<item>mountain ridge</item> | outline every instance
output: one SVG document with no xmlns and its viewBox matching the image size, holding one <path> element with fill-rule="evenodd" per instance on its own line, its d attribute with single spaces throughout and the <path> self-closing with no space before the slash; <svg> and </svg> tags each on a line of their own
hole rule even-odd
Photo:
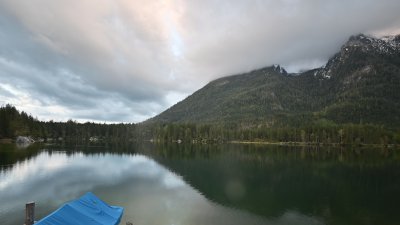
<svg viewBox="0 0 400 225">
<path fill-rule="evenodd" d="M 278 65 L 274 65 L 244 73 L 223 77 L 210 82 L 202 88 L 158 115 L 144 122 L 145 124 L 156 123 L 239 123 L 245 126 L 256 126 L 261 124 L 271 126 L 296 126 L 321 120 L 339 124 L 348 123 L 368 123 L 397 128 L 400 124 L 400 105 L 398 99 L 400 99 L 400 67 L 400 35 L 385 37 L 380 39 L 361 34 L 350 37 L 337 53 L 330 58 L 325 66 L 300 73 L 287 73 L 285 69 Z"/>
</svg>

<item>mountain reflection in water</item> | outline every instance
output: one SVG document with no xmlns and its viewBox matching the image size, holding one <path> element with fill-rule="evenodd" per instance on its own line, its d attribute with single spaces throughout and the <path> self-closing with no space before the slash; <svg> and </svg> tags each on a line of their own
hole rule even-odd
<svg viewBox="0 0 400 225">
<path fill-rule="evenodd" d="M 121 225 L 130 220 L 137 225 L 145 225 L 214 224 L 269 224 L 273 225 L 288 224 L 325 224 L 321 219 L 304 215 L 292 209 L 275 218 L 266 218 L 241 210 L 223 206 L 210 201 L 199 192 L 186 183 L 179 175 L 173 173 L 149 157 L 141 155 L 103 153 L 97 154 L 70 153 L 57 151 L 42 151 L 36 155 L 18 162 L 0 172 L 0 224 L 5 225 L 23 224 L 24 210 L 25 203 L 29 201 L 36 201 L 36 218 L 39 219 L 53 211 L 65 202 L 74 199 L 86 192 L 91 191 L 110 204 L 123 206 L 125 210 Z M 234 195 L 240 193 L 240 185 L 233 181 L 231 191 Z"/>
</svg>

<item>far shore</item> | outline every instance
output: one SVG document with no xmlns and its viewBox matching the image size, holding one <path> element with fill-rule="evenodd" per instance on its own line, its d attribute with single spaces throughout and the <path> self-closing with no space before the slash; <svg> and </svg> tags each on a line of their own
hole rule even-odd
<svg viewBox="0 0 400 225">
<path fill-rule="evenodd" d="M 15 142 L 12 140 L 14 139 L 6 138 L 0 138 L 0 143 L 3 144 L 7 144 Z"/>
<path fill-rule="evenodd" d="M 237 144 L 246 144 L 265 145 L 269 145 L 290 146 L 295 146 L 304 147 L 311 146 L 315 147 L 317 146 L 324 147 L 328 146 L 333 147 L 373 147 L 396 148 L 400 147 L 399 145 L 395 144 L 362 144 L 364 143 L 356 144 L 350 144 L 330 143 L 326 143 L 304 142 L 275 142 L 259 140 L 253 141 L 243 141 L 236 140 L 232 141 L 228 141 L 224 143 Z M 0 138 L 0 144 L 8 144 L 15 143 L 15 140 L 10 138 Z M 153 142 L 155 141 L 151 141 L 149 142 Z"/>
<path fill-rule="evenodd" d="M 270 145 L 291 146 L 301 146 L 305 147 L 310 146 L 323 146 L 342 147 L 346 146 L 365 147 L 383 147 L 394 148 L 398 147 L 397 145 L 393 144 L 385 144 L 387 145 L 381 144 L 363 144 L 353 145 L 349 144 L 331 143 L 324 143 L 304 142 L 273 142 L 258 140 L 260 141 L 230 141 L 227 143 L 238 144 L 247 144 L 266 145 Z"/>
</svg>

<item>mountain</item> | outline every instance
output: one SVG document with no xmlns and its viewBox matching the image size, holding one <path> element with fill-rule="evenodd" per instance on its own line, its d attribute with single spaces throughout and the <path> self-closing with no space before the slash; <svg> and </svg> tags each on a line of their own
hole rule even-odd
<svg viewBox="0 0 400 225">
<path fill-rule="evenodd" d="M 179 123 L 224 124 L 235 123 L 244 126 L 257 126 L 261 124 L 269 126 L 296 126 L 313 123 L 332 123 L 341 124 L 346 123 L 383 125 L 389 127 L 400 127 L 400 35 L 379 39 L 360 34 L 356 36 L 352 36 L 328 62 L 324 67 L 303 72 L 299 74 L 289 74 L 279 64 L 237 75 L 220 78 L 211 82 L 182 101 L 176 104 L 162 113 L 150 119 L 144 123 Z"/>
</svg>

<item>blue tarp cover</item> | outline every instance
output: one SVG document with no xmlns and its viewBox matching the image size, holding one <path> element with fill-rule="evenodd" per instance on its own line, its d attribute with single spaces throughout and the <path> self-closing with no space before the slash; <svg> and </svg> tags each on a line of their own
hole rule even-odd
<svg viewBox="0 0 400 225">
<path fill-rule="evenodd" d="M 116 206 L 110 206 L 104 202 L 92 193 L 88 192 L 85 195 L 78 199 L 67 203 L 57 210 L 41 220 L 34 224 L 37 225 L 115 225 L 119 224 L 121 217 L 123 213 L 123 208 Z"/>
</svg>

